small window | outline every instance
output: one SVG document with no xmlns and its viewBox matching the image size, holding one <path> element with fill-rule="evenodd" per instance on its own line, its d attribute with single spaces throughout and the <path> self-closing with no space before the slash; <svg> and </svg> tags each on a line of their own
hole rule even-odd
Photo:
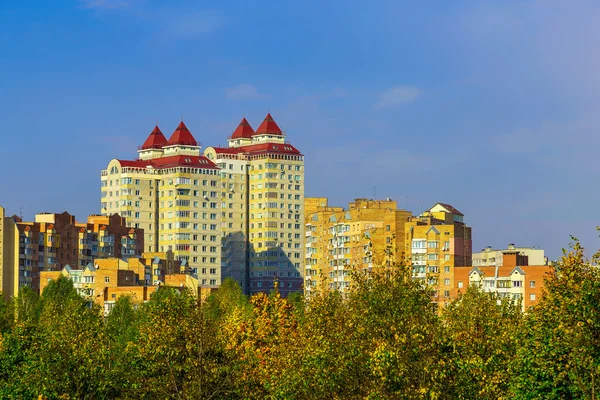
<svg viewBox="0 0 600 400">
<path fill-rule="evenodd" d="M 534 280 L 531 280 L 530 283 L 530 288 L 535 288 L 536 286 L 536 284 Z"/>
<path fill-rule="evenodd" d="M 536 295 L 534 294 L 530 294 L 530 299 L 531 301 L 535 301 L 536 299 Z"/>
<path fill-rule="evenodd" d="M 110 277 L 106 276 L 105 279 L 105 283 L 110 283 Z"/>
<path fill-rule="evenodd" d="M 458 288 L 460 288 L 458 289 L 463 288 L 463 282 L 461 281 L 458 282 Z"/>
</svg>

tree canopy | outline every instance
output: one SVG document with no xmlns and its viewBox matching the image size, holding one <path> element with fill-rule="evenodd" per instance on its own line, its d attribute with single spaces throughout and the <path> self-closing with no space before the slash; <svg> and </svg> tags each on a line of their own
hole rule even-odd
<svg viewBox="0 0 600 400">
<path fill-rule="evenodd" d="M 185 289 L 162 287 L 146 303 L 138 304 L 128 297 L 120 297 L 106 317 L 101 309 L 78 295 L 71 281 L 62 277 L 50 283 L 40 297 L 26 288 L 10 301 L 0 300 L 0 398 L 94 399 L 115 398 L 128 399 L 325 399 L 480 399 L 597 398 L 600 373 L 600 272 L 594 265 L 597 257 L 587 260 L 577 240 L 545 281 L 545 294 L 534 307 L 523 312 L 520 304 L 473 286 L 440 310 L 431 302 L 431 289 L 412 278 L 412 266 L 403 263 L 375 269 L 371 274 L 354 273 L 351 289 L 344 294 L 324 288 L 314 291 L 308 299 L 300 295 L 284 298 L 276 291 L 247 298 L 234 280 L 225 280 L 221 288 L 202 303 Z"/>
</svg>

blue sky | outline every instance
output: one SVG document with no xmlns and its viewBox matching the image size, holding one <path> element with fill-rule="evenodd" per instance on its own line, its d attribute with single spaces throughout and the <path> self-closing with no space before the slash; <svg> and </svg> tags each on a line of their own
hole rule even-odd
<svg viewBox="0 0 600 400">
<path fill-rule="evenodd" d="M 327 196 L 334 205 L 345 205 L 355 197 L 372 197 L 375 185 L 379 199 L 389 195 L 416 213 L 442 200 L 460 209 L 473 229 L 475 251 L 485 246 L 540 245 L 555 259 L 569 242 L 569 235 L 578 236 L 591 251 L 599 246 L 595 229 L 600 217 L 598 178 L 600 59 L 594 40 L 600 35 L 600 3 L 593 1 L 375 1 L 231 1 L 221 2 L 127 0 L 0 1 L 0 114 L 1 118 L 0 203 L 11 212 L 30 218 L 38 211 L 71 212 L 80 219 L 99 210 L 99 175 L 111 158 L 132 158 L 156 123 L 168 137 L 182 118 L 203 146 L 223 144 L 245 114 L 255 129 L 269 110 L 290 139 L 306 156 L 306 196 Z"/>
</svg>

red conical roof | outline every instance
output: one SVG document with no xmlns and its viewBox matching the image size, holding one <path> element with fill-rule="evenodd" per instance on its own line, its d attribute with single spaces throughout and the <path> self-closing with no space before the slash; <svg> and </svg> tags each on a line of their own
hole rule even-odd
<svg viewBox="0 0 600 400">
<path fill-rule="evenodd" d="M 163 147 L 163 146 L 167 144 L 167 140 L 157 125 L 155 127 L 146 140 L 142 146 L 142 150 L 153 149 L 159 149 Z"/>
<path fill-rule="evenodd" d="M 259 127 L 256 132 L 256 134 L 264 134 L 281 135 L 283 134 L 281 130 L 276 123 L 272 117 L 270 113 L 268 113 L 264 120 Z"/>
<path fill-rule="evenodd" d="M 197 146 L 197 142 L 191 133 L 186 126 L 182 120 L 168 141 L 166 146 L 179 145 Z"/>
<path fill-rule="evenodd" d="M 246 119 L 247 118 L 243 118 L 243 119 L 233 133 L 231 137 L 231 139 L 247 138 L 251 138 L 255 133 L 255 132 Z"/>
</svg>

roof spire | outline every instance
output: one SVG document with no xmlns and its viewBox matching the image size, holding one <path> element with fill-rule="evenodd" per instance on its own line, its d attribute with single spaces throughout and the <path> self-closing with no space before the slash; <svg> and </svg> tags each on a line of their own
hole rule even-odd
<svg viewBox="0 0 600 400">
<path fill-rule="evenodd" d="M 264 134 L 279 135 L 283 135 L 283 133 L 269 112 L 259 127 L 256 131 L 256 134 Z"/>
<path fill-rule="evenodd" d="M 170 146 L 177 145 L 197 146 L 198 144 L 197 142 L 187 127 L 182 120 L 168 141 L 166 145 Z"/>
<path fill-rule="evenodd" d="M 163 147 L 163 146 L 167 144 L 167 140 L 161 131 L 157 124 L 152 131 L 142 146 L 142 150 L 153 149 L 159 149 Z"/>
<path fill-rule="evenodd" d="M 235 139 L 246 138 L 250 139 L 255 133 L 255 132 L 248 122 L 245 117 L 244 117 L 238 126 L 232 134 L 230 139 Z"/>
</svg>

